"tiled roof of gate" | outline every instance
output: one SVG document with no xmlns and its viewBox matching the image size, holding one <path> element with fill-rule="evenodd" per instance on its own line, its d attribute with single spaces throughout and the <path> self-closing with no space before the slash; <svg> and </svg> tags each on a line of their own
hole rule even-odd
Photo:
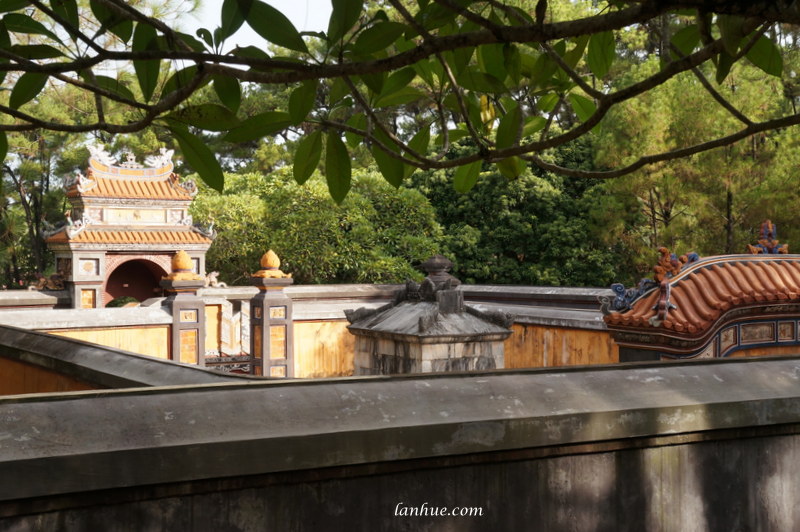
<svg viewBox="0 0 800 532">
<path fill-rule="evenodd" d="M 96 184 L 83 192 L 78 191 L 77 184 L 71 185 L 67 191 L 67 197 L 88 197 L 138 199 L 192 200 L 192 195 L 177 183 L 177 178 L 173 175 L 167 179 L 157 180 L 138 180 L 116 179 L 100 177 L 91 177 Z"/>
<path fill-rule="evenodd" d="M 124 199 L 150 199 L 183 200 L 190 201 L 192 197 L 191 186 L 183 186 L 176 174 L 172 172 L 173 166 L 171 160 L 162 160 L 160 165 L 155 167 L 112 165 L 90 156 L 86 177 L 71 184 L 67 190 L 67 197 L 119 198 Z"/>
<path fill-rule="evenodd" d="M 87 228 L 80 232 L 72 238 L 68 237 L 66 231 L 61 231 L 47 238 L 47 243 L 90 243 L 113 244 L 211 244 L 211 239 L 190 229 L 184 230 L 148 230 L 144 229 L 138 230 L 108 230 Z"/>
<path fill-rule="evenodd" d="M 677 308 L 669 310 L 667 318 L 657 327 L 692 336 L 706 332 L 722 314 L 735 307 L 789 303 L 800 303 L 800 255 L 732 255 L 705 258 L 688 266 L 670 281 L 671 289 L 670 300 Z M 613 328 L 656 329 L 649 319 L 656 314 L 655 306 L 659 298 L 659 290 L 656 289 L 635 302 L 628 312 L 607 314 L 604 318 L 608 326 Z"/>
</svg>

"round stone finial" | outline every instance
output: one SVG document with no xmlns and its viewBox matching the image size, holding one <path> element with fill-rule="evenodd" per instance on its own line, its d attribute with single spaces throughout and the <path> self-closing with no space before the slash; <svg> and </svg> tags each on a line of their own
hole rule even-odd
<svg viewBox="0 0 800 532">
<path fill-rule="evenodd" d="M 191 271 L 192 267 L 192 263 L 191 258 L 185 250 L 179 250 L 172 258 L 171 265 L 173 272 L 184 271 Z"/>
<path fill-rule="evenodd" d="M 450 260 L 440 254 L 436 254 L 421 264 L 421 268 L 428 274 L 427 278 L 434 282 L 435 286 L 439 288 L 443 287 L 445 283 L 449 281 L 450 285 L 454 287 L 459 285 L 460 281 L 456 278 L 447 272 L 452 268 L 453 264 Z"/>
<path fill-rule="evenodd" d="M 260 278 L 264 279 L 269 278 L 291 278 L 291 274 L 286 274 L 280 270 L 281 261 L 277 255 L 273 250 L 269 250 L 261 257 L 260 262 L 261 269 L 252 275 L 253 278 Z"/>
<path fill-rule="evenodd" d="M 276 270 L 280 268 L 281 261 L 277 255 L 274 251 L 270 249 L 261 257 L 260 262 L 262 269 Z"/>
<path fill-rule="evenodd" d="M 193 263 L 191 258 L 185 250 L 180 250 L 171 258 L 171 263 L 172 273 L 165 277 L 164 279 L 175 281 L 199 280 L 203 278 L 199 275 L 192 272 Z"/>
</svg>

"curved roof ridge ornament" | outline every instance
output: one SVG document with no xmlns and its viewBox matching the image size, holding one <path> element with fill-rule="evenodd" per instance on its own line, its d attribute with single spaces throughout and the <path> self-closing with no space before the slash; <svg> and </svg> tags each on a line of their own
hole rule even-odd
<svg viewBox="0 0 800 532">
<path fill-rule="evenodd" d="M 124 152 L 125 160 L 120 162 L 106 150 L 102 144 L 87 145 L 90 152 L 89 165 L 89 174 L 96 178 L 98 177 L 119 180 L 132 180 L 139 181 L 171 179 L 174 167 L 172 160 L 175 150 L 168 150 L 164 147 L 160 148 L 158 154 L 145 157 L 143 165 L 137 162 L 135 155 L 131 151 Z"/>
<path fill-rule="evenodd" d="M 96 144 L 89 144 L 87 147 L 90 153 L 92 159 L 96 160 L 102 164 L 109 166 L 117 166 L 117 160 L 111 154 L 105 150 L 104 144 L 100 143 Z"/>
<path fill-rule="evenodd" d="M 174 150 L 161 147 L 158 154 L 145 157 L 144 162 L 147 167 L 156 168 L 164 167 L 173 164 L 172 159 L 174 154 Z"/>
<path fill-rule="evenodd" d="M 653 279 L 645 278 L 641 279 L 637 286 L 626 289 L 622 283 L 611 284 L 612 296 L 598 296 L 601 311 L 604 315 L 627 312 L 640 299 L 661 286 L 664 293 L 663 285 L 666 280 L 668 285 L 672 279 L 680 274 L 685 266 L 698 262 L 700 258 L 696 252 L 692 252 L 679 256 L 670 252 L 667 247 L 658 247 L 659 257 L 653 269 L 654 274 Z M 669 308 L 676 308 L 669 301 L 669 290 L 667 287 L 666 292 L 664 319 Z M 665 320 L 661 319 L 658 324 Z"/>
<path fill-rule="evenodd" d="M 69 217 L 67 217 L 67 221 L 66 232 L 69 239 L 74 238 L 90 225 L 97 222 L 84 211 L 80 220 L 74 221 Z"/>
<path fill-rule="evenodd" d="M 755 245 L 747 245 L 748 252 L 752 254 L 789 254 L 789 249 L 788 244 L 779 244 L 780 241 L 777 238 L 777 226 L 768 219 L 761 224 L 760 237 Z"/>
</svg>

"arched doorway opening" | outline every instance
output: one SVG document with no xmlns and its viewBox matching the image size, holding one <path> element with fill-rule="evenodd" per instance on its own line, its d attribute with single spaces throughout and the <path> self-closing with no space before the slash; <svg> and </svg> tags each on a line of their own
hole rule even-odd
<svg viewBox="0 0 800 532">
<path fill-rule="evenodd" d="M 161 267 L 153 262 L 142 259 L 136 259 L 120 264 L 108 277 L 105 288 L 103 302 L 104 306 L 115 299 L 123 297 L 132 297 L 141 302 L 147 299 L 160 296 L 162 292 L 159 283 L 162 277 L 167 274 Z"/>
</svg>

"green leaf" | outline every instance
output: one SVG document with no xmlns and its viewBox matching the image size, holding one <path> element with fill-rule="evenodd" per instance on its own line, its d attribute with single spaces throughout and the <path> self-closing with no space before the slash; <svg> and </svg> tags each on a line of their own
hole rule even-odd
<svg viewBox="0 0 800 532">
<path fill-rule="evenodd" d="M 46 28 L 43 24 L 26 15 L 19 13 L 8 13 L 2 18 L 9 32 L 16 33 L 37 34 L 44 35 L 61 44 L 60 39 L 52 32 Z"/>
<path fill-rule="evenodd" d="M 381 98 L 388 96 L 400 90 L 408 85 L 416 76 L 415 70 L 411 67 L 406 67 L 389 75 L 383 85 L 381 92 Z"/>
<path fill-rule="evenodd" d="M 76 0 L 50 0 L 50 5 L 52 10 L 70 24 L 77 30 L 79 27 L 79 19 L 78 8 Z"/>
<path fill-rule="evenodd" d="M 182 41 L 188 45 L 193 51 L 201 53 L 206 51 L 206 47 L 199 41 L 191 35 L 179 32 L 174 32 L 180 39 Z"/>
<path fill-rule="evenodd" d="M 457 15 L 456 11 L 437 3 L 428 3 L 425 7 L 420 9 L 415 18 L 426 30 L 432 30 L 443 27 L 454 20 Z"/>
<path fill-rule="evenodd" d="M 223 141 L 235 143 L 247 142 L 260 139 L 266 136 L 273 135 L 287 128 L 293 123 L 288 113 L 275 111 L 269 111 L 255 115 L 240 123 L 240 125 L 230 130 L 222 139 Z"/>
<path fill-rule="evenodd" d="M 466 129 L 448 129 L 448 138 L 451 143 L 455 142 L 470 135 Z M 438 134 L 435 140 L 436 145 L 441 146 L 444 144 L 444 134 Z"/>
<path fill-rule="evenodd" d="M 126 99 L 135 100 L 133 93 L 120 81 L 116 79 L 107 76 L 97 75 L 94 76 L 94 82 L 87 72 L 82 72 L 81 77 L 88 83 L 94 83 L 99 87 Z"/>
<path fill-rule="evenodd" d="M 239 82 L 236 78 L 221 74 L 213 76 L 213 88 L 219 99 L 224 105 L 234 113 L 239 109 L 241 102 L 241 90 Z"/>
<path fill-rule="evenodd" d="M 582 57 L 586 49 L 590 37 L 588 34 L 575 38 L 575 46 L 564 54 L 563 58 L 564 60 L 570 68 L 575 69 L 578 63 Z"/>
<path fill-rule="evenodd" d="M 329 21 L 327 34 L 329 42 L 333 43 L 341 39 L 353 26 L 357 22 L 362 10 L 362 0 L 331 0 L 332 8 L 332 13 Z"/>
<path fill-rule="evenodd" d="M 31 2 L 28 0 L 0 0 L 0 13 L 15 11 L 22 9 L 28 6 Z"/>
<path fill-rule="evenodd" d="M 249 10 L 251 3 L 246 0 L 224 0 L 221 7 L 220 27 L 221 31 L 220 36 L 222 42 L 236 32 L 241 27 L 245 20 L 246 14 Z"/>
<path fill-rule="evenodd" d="M 418 90 L 412 87 L 406 87 L 389 95 L 380 97 L 375 103 L 374 107 L 378 108 L 396 105 L 403 105 L 422 99 L 425 95 Z"/>
<path fill-rule="evenodd" d="M 176 72 L 171 75 L 162 88 L 161 93 L 161 98 L 162 98 L 171 93 L 186 85 L 193 77 L 197 75 L 197 66 L 191 65 Z"/>
<path fill-rule="evenodd" d="M 6 134 L 4 131 L 0 131 L 0 163 L 4 162 L 7 155 L 8 149 L 8 142 Z"/>
<path fill-rule="evenodd" d="M 370 151 L 384 179 L 396 188 L 400 186 L 405 176 L 404 163 L 388 154 L 377 145 L 373 145 Z"/>
<path fill-rule="evenodd" d="M 519 137 L 522 118 L 522 113 L 518 104 L 512 107 L 500 120 L 497 130 L 495 143 L 497 149 L 504 149 L 517 143 Z"/>
<path fill-rule="evenodd" d="M 11 46 L 9 51 L 24 58 L 33 60 L 40 59 L 49 59 L 63 56 L 64 54 L 59 50 L 49 45 L 44 44 L 24 45 L 16 44 Z"/>
<path fill-rule="evenodd" d="M 353 47 L 354 52 L 362 55 L 366 55 L 386 49 L 400 37 L 407 28 L 404 24 L 393 22 L 381 22 L 370 27 L 360 33 Z"/>
<path fill-rule="evenodd" d="M 345 97 L 350 94 L 350 90 L 346 83 L 341 78 L 337 78 L 332 82 L 329 93 L 329 102 L 331 105 L 335 104 L 341 100 Z"/>
<path fill-rule="evenodd" d="M 691 54 L 700 41 L 700 35 L 698 25 L 691 25 L 681 29 L 673 35 L 671 42 L 685 57 Z"/>
<path fill-rule="evenodd" d="M 316 98 L 318 82 L 317 80 L 306 80 L 297 88 L 292 92 L 289 99 L 288 108 L 289 114 L 294 123 L 298 124 L 305 120 L 310 111 L 313 109 Z"/>
<path fill-rule="evenodd" d="M 532 116 L 525 119 L 525 124 L 523 128 L 522 136 L 525 137 L 533 134 L 543 129 L 547 122 L 545 118 L 541 116 Z"/>
<path fill-rule="evenodd" d="M 717 62 L 716 79 L 717 84 L 721 84 L 727 76 L 735 61 L 733 57 L 723 50 L 719 54 Z"/>
<path fill-rule="evenodd" d="M 423 126 L 408 143 L 409 148 L 410 148 L 417 153 L 423 156 L 427 154 L 430 141 L 430 129 Z"/>
<path fill-rule="evenodd" d="M 456 191 L 462 193 L 466 193 L 470 191 L 477 182 L 481 168 L 482 161 L 478 160 L 468 164 L 458 167 L 454 174 L 453 184 Z"/>
<path fill-rule="evenodd" d="M 446 52 L 443 54 L 446 61 L 456 76 L 460 75 L 469 64 L 472 57 L 475 51 L 476 47 L 466 47 Z"/>
<path fill-rule="evenodd" d="M 128 18 L 118 11 L 112 11 L 104 4 L 95 0 L 90 0 L 90 6 L 92 12 L 105 29 L 107 29 L 119 37 L 123 42 L 127 43 L 130 39 L 133 33 L 133 21 Z"/>
<path fill-rule="evenodd" d="M 548 113 L 554 110 L 560 99 L 559 95 L 555 93 L 548 93 L 540 97 L 537 103 L 537 107 L 543 112 Z"/>
<path fill-rule="evenodd" d="M 270 55 L 263 50 L 255 46 L 236 47 L 232 50 L 231 54 L 237 57 L 257 59 L 267 60 L 270 59 Z"/>
<path fill-rule="evenodd" d="M 366 116 L 362 113 L 356 113 L 347 120 L 346 124 L 354 128 L 361 130 L 366 131 L 368 122 Z M 351 149 L 357 147 L 363 140 L 364 136 L 348 131 L 345 132 L 346 143 Z"/>
<path fill-rule="evenodd" d="M 211 151 L 202 140 L 190 133 L 186 127 L 181 124 L 167 119 L 168 128 L 176 139 L 183 155 L 185 161 L 192 169 L 196 171 L 204 182 L 213 189 L 221 192 L 224 187 L 224 176 L 219 163 Z"/>
<path fill-rule="evenodd" d="M 596 107 L 593 101 L 585 97 L 578 94 L 573 93 L 568 96 L 568 98 L 572 107 L 579 119 L 584 122 L 592 116 L 596 110 Z"/>
<path fill-rule="evenodd" d="M 45 85 L 49 76 L 46 74 L 34 72 L 28 72 L 22 74 L 17 81 L 12 90 L 9 99 L 9 106 L 13 109 L 17 109 L 37 96 L 41 92 Z"/>
<path fill-rule="evenodd" d="M 378 72 L 376 73 L 364 74 L 359 77 L 364 83 L 373 93 L 380 94 L 383 88 L 384 83 L 387 78 L 387 74 L 384 72 Z M 348 91 L 349 94 L 349 88 Z"/>
<path fill-rule="evenodd" d="M 522 59 L 518 48 L 513 45 L 506 45 L 504 48 L 504 63 L 509 76 L 516 85 L 521 81 L 522 71 Z"/>
<path fill-rule="evenodd" d="M 468 90 L 487 93 L 503 93 L 508 91 L 507 87 L 496 78 L 479 70 L 475 65 L 469 65 L 457 78 L 459 85 Z"/>
<path fill-rule="evenodd" d="M 345 199 L 351 185 L 351 165 L 349 155 L 346 147 L 342 141 L 336 133 L 328 133 L 326 143 L 326 151 L 325 168 L 327 185 L 331 196 L 338 205 Z"/>
<path fill-rule="evenodd" d="M 313 173 L 317 166 L 320 160 L 322 151 L 322 132 L 317 130 L 305 136 L 298 142 L 295 154 L 293 168 L 293 175 L 296 182 L 301 185 L 305 183 Z"/>
<path fill-rule="evenodd" d="M 591 36 L 588 44 L 587 63 L 594 75 L 598 78 L 603 78 L 608 72 L 615 58 L 615 43 L 614 36 L 612 31 L 605 31 Z"/>
<path fill-rule="evenodd" d="M 778 48 L 770 39 L 762 35 L 751 48 L 746 55 L 747 59 L 754 65 L 770 75 L 781 77 L 783 69 L 783 64 L 782 57 Z"/>
<path fill-rule="evenodd" d="M 191 105 L 179 110 L 172 112 L 167 117 L 179 122 L 184 123 L 197 128 L 210 131 L 226 131 L 235 128 L 241 123 L 236 117 L 227 107 L 216 104 L 200 104 L 198 105 Z"/>
<path fill-rule="evenodd" d="M 720 31 L 720 35 L 726 52 L 732 56 L 736 56 L 741 42 L 744 35 L 742 29 L 744 22 L 742 17 L 731 15 L 717 15 L 717 25 Z"/>
<path fill-rule="evenodd" d="M 160 71 L 160 61 L 156 60 L 139 60 L 133 62 L 136 75 L 145 101 L 149 101 L 152 97 L 154 91 L 157 84 Z M 143 51 L 157 49 L 157 36 L 155 28 L 147 24 L 138 23 L 134 32 L 132 46 L 133 51 Z"/>
<path fill-rule="evenodd" d="M 486 44 L 478 47 L 477 51 L 478 63 L 480 69 L 500 81 L 504 81 L 508 74 L 505 67 L 504 44 Z"/>
<path fill-rule="evenodd" d="M 246 16 L 246 20 L 249 26 L 264 39 L 279 46 L 304 53 L 308 52 L 305 42 L 289 19 L 278 10 L 260 0 L 254 0 Z"/>
<path fill-rule="evenodd" d="M 421 156 L 426 156 L 428 152 L 428 148 L 430 143 L 430 130 L 427 126 L 420 129 L 408 143 L 409 148 Z M 412 165 L 404 164 L 403 173 L 405 178 L 409 177 L 417 168 Z M 406 152 L 406 157 L 412 159 L 416 159 L 416 158 L 407 153 Z"/>
<path fill-rule="evenodd" d="M 496 165 L 501 174 L 508 179 L 511 180 L 515 179 L 523 173 L 526 167 L 525 162 L 517 156 L 513 156 L 497 162 Z"/>
</svg>

